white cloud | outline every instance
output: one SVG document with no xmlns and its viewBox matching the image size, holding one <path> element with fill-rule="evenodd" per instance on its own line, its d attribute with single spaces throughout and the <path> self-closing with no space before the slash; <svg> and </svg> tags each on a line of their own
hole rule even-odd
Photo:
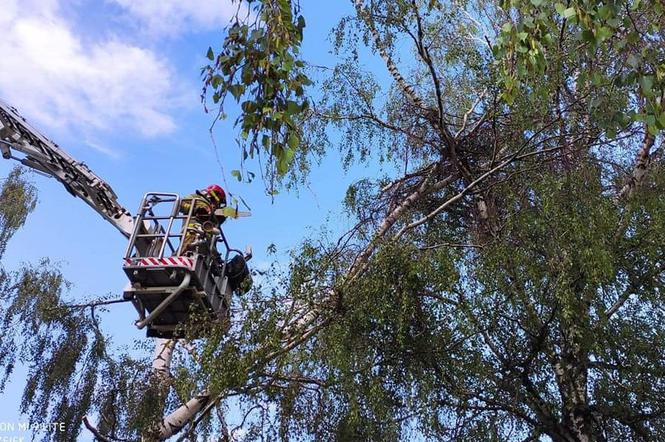
<svg viewBox="0 0 665 442">
<path fill-rule="evenodd" d="M 209 30 L 217 27 L 221 29 L 234 14 L 238 7 L 238 3 L 230 0 L 109 0 L 117 4 L 127 11 L 131 17 L 137 20 L 141 29 L 152 35 L 168 36 L 187 31 Z"/>
<path fill-rule="evenodd" d="M 178 83 L 168 61 L 149 50 L 122 41 L 114 36 L 99 42 L 79 34 L 60 14 L 57 0 L 3 0 L 0 10 L 0 28 L 4 31 L 0 42 L 0 97 L 16 107 L 25 115 L 50 128 L 84 130 L 111 130 L 129 127 L 146 136 L 168 133 L 175 129 L 175 122 L 168 112 L 182 103 L 183 89 Z"/>
<path fill-rule="evenodd" d="M 90 147 L 95 150 L 108 156 L 114 159 L 116 159 L 121 156 L 118 151 L 112 149 L 98 142 L 86 137 L 84 142 L 86 146 Z"/>
</svg>

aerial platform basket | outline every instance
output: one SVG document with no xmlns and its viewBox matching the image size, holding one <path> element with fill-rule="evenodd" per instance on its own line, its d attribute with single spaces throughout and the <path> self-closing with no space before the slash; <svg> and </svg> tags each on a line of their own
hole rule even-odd
<svg viewBox="0 0 665 442">
<path fill-rule="evenodd" d="M 136 324 L 139 329 L 147 328 L 147 335 L 168 338 L 183 336 L 182 324 L 186 323 L 192 314 L 201 314 L 213 321 L 218 321 L 228 325 L 229 321 L 231 296 L 234 289 L 233 276 L 229 274 L 229 255 L 234 254 L 239 256 L 247 272 L 245 261 L 252 255 L 243 256 L 242 252 L 230 248 L 221 230 L 214 228 L 207 231 L 199 231 L 192 228 L 192 220 L 195 204 L 188 204 L 189 213 L 181 213 L 180 209 L 187 200 L 175 194 L 150 192 L 143 197 L 124 259 L 123 268 L 131 283 L 124 293 L 125 299 L 131 300 L 140 316 Z M 183 250 L 183 239 L 188 235 L 195 235 L 196 240 L 189 250 Z M 220 241 L 225 247 L 223 256 L 217 250 L 217 245 Z"/>
</svg>

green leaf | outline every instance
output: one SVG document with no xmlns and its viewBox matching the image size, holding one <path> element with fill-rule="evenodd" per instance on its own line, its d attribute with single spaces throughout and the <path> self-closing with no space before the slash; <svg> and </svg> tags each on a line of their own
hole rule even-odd
<svg viewBox="0 0 665 442">
<path fill-rule="evenodd" d="M 555 5 L 555 9 L 557 13 L 563 16 L 564 10 L 565 12 L 566 7 L 564 4 L 560 3 L 556 3 Z"/>
<path fill-rule="evenodd" d="M 283 155 L 278 158 L 277 165 L 277 173 L 280 175 L 284 175 L 288 169 L 288 165 L 285 160 Z"/>
<path fill-rule="evenodd" d="M 596 42 L 596 38 L 593 32 L 593 31 L 587 29 L 582 32 L 581 36 L 583 41 L 590 43 L 594 43 Z"/>
<path fill-rule="evenodd" d="M 564 10 L 561 14 L 563 17 L 567 19 L 571 17 L 576 16 L 576 12 L 575 8 L 571 7 Z"/>
<path fill-rule="evenodd" d="M 284 155 L 285 162 L 286 162 L 289 166 L 292 161 L 295 155 L 295 150 L 288 148 L 290 149 L 286 149 L 283 155 Z"/>
<path fill-rule="evenodd" d="M 293 149 L 289 148 L 282 151 L 278 158 L 277 167 L 278 174 L 283 175 L 288 171 L 288 168 L 293 159 L 295 152 Z M 291 136 L 289 139 L 289 144 L 291 144 Z"/>
<path fill-rule="evenodd" d="M 601 73 L 595 72 L 592 76 L 592 84 L 596 86 L 600 86 L 602 83 L 603 85 L 604 77 Z"/>
<path fill-rule="evenodd" d="M 229 87 L 228 90 L 232 95 L 235 99 L 237 101 L 238 101 L 245 89 L 245 85 L 236 84 Z"/>
<path fill-rule="evenodd" d="M 653 76 L 645 75 L 640 77 L 639 81 L 643 94 L 648 97 L 653 95 L 653 84 L 654 80 Z"/>
<path fill-rule="evenodd" d="M 531 4 L 532 4 L 536 7 L 538 7 L 545 3 L 545 0 L 531 0 Z"/>
<path fill-rule="evenodd" d="M 598 10 L 598 17 L 603 20 L 607 20 L 610 16 L 612 16 L 613 11 L 611 7 L 606 5 L 601 7 Z"/>
<path fill-rule="evenodd" d="M 242 181 L 242 176 L 240 171 L 238 170 L 232 170 L 231 173 L 232 176 L 236 177 L 238 181 Z"/>
<path fill-rule="evenodd" d="M 223 82 L 223 78 L 221 75 L 217 74 L 212 77 L 211 82 L 212 87 L 215 88 L 219 87 L 222 82 Z"/>
<path fill-rule="evenodd" d="M 501 94 L 501 98 L 510 106 L 514 103 L 514 98 L 513 94 L 507 91 L 506 91 Z"/>
<path fill-rule="evenodd" d="M 297 102 L 289 100 L 288 102 L 287 100 L 287 106 L 286 113 L 290 115 L 291 115 L 295 114 L 301 110 L 301 107 Z"/>
<path fill-rule="evenodd" d="M 648 131 L 651 135 L 656 136 L 658 135 L 660 131 L 659 130 L 655 125 L 648 125 L 647 127 Z"/>
<path fill-rule="evenodd" d="M 288 140 L 288 144 L 289 148 L 294 150 L 298 147 L 300 143 L 300 139 L 298 135 L 292 132 L 289 135 Z"/>
<path fill-rule="evenodd" d="M 597 42 L 601 42 L 609 38 L 613 35 L 613 31 L 610 28 L 603 26 L 596 30 L 596 40 Z"/>
<path fill-rule="evenodd" d="M 214 53 L 211 47 L 209 47 L 207 53 L 207 58 L 212 61 L 214 60 Z"/>
<path fill-rule="evenodd" d="M 663 112 L 659 115 L 658 120 L 658 121 L 665 129 L 665 112 Z"/>
<path fill-rule="evenodd" d="M 627 42 L 632 44 L 636 43 L 640 41 L 640 35 L 636 32 L 630 32 L 626 37 Z"/>
<path fill-rule="evenodd" d="M 254 29 L 250 35 L 250 43 L 256 42 L 260 40 L 263 35 L 263 30 L 261 29 Z"/>
<path fill-rule="evenodd" d="M 610 27 L 615 28 L 615 29 L 620 27 L 622 23 L 622 20 L 618 18 L 613 18 L 609 20 L 608 19 L 607 23 Z"/>
<path fill-rule="evenodd" d="M 634 68 L 637 68 L 640 64 L 640 59 L 637 55 L 633 54 L 630 54 L 627 59 L 627 61 L 628 65 Z"/>
</svg>

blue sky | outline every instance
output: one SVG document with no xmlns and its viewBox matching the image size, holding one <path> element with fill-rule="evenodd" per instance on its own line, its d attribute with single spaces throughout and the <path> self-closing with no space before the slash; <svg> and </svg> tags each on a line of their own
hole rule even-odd
<svg viewBox="0 0 665 442">
<path fill-rule="evenodd" d="M 251 206 L 253 217 L 226 223 L 226 234 L 233 246 L 243 248 L 250 243 L 254 250 L 253 266 L 264 266 L 271 258 L 266 255 L 266 247 L 274 242 L 282 258 L 312 229 L 316 230 L 328 217 L 335 220 L 334 228 L 342 230 L 351 226 L 339 207 L 352 176 L 344 175 L 337 159 L 332 155 L 311 175 L 310 186 L 292 194 L 281 193 L 273 202 L 265 195 L 263 183 L 239 184 L 229 173 L 238 166 L 239 152 L 235 143 L 237 132 L 227 120 L 216 125 L 215 136 L 226 178 L 222 175 L 208 131 L 212 116 L 205 114 L 199 100 L 201 86 L 199 76 L 208 46 L 219 46 L 223 37 L 222 30 L 232 11 L 230 0 L 103 0 L 0 0 L 0 26 L 4 32 L 0 44 L 0 99 L 12 104 L 35 126 L 110 184 L 118 195 L 121 203 L 133 213 L 145 191 L 166 191 L 184 194 L 213 182 L 228 186 Z M 74 284 L 70 296 L 78 301 L 110 293 L 119 295 L 126 281 L 120 266 L 126 243 L 123 237 L 85 204 L 69 195 L 57 181 L 33 174 L 32 180 L 39 190 L 39 206 L 10 243 L 3 263 L 10 269 L 19 268 L 22 262 L 34 262 L 45 256 L 57 261 L 68 279 Z M 313 0 L 302 2 L 307 22 L 303 52 L 309 63 L 331 66 L 334 60 L 329 53 L 328 32 L 344 14 L 351 12 L 351 2 L 318 2 Z M 130 305 L 115 305 L 103 319 L 108 335 L 120 344 L 146 338 L 132 326 L 136 313 Z M 0 423 L 26 421 L 17 414 L 26 371 L 18 370 L 1 399 Z M 0 160 L 0 177 L 6 176 L 15 162 Z M 6 431 L 0 437 L 21 435 Z"/>
</svg>

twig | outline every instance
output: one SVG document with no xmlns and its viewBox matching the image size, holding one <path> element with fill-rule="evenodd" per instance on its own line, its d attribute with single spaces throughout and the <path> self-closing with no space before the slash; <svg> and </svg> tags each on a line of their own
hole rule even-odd
<svg viewBox="0 0 665 442">
<path fill-rule="evenodd" d="M 457 139 L 462 133 L 466 128 L 468 118 L 473 111 L 474 111 L 476 107 L 482 100 L 485 96 L 487 89 L 485 89 L 476 100 L 465 114 L 464 113 L 462 125 L 458 132 L 454 134 L 454 138 Z"/>
<path fill-rule="evenodd" d="M 450 243 L 441 243 L 429 246 L 421 247 L 418 249 L 422 251 L 435 249 L 443 247 L 462 248 L 474 248 L 481 249 L 485 246 L 476 244 L 454 243 Z"/>
<path fill-rule="evenodd" d="M 108 305 L 112 304 L 129 302 L 132 300 L 118 299 L 117 300 L 95 301 L 95 302 L 80 304 L 63 304 L 58 307 L 71 308 L 69 309 L 82 308 L 93 308 L 102 305 Z"/>
</svg>

